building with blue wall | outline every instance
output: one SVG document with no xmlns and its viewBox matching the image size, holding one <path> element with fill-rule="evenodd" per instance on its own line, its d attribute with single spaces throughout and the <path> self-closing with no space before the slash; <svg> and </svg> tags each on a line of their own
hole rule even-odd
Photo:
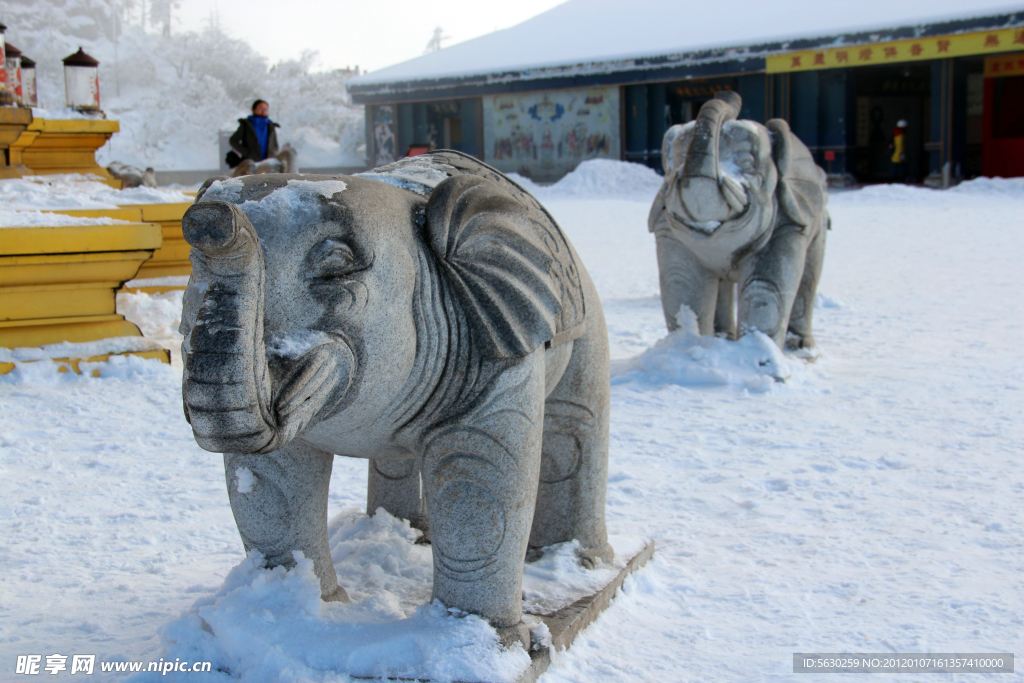
<svg viewBox="0 0 1024 683">
<path fill-rule="evenodd" d="M 353 79 L 348 85 L 354 101 L 366 105 L 369 159 L 375 166 L 405 155 L 411 147 L 452 148 L 471 154 L 504 171 L 514 171 L 539 181 L 554 181 L 587 158 L 616 158 L 660 168 L 661 139 L 669 126 L 693 120 L 701 105 L 723 89 L 738 91 L 743 100 L 742 117 L 762 122 L 783 117 L 833 177 L 880 183 L 895 179 L 889 146 L 896 121 L 906 119 L 907 172 L 913 180 L 941 183 L 943 178 L 1024 174 L 1024 11 L 990 0 L 915 0 L 839 5 L 792 0 L 769 3 L 572 0 L 519 25 Z"/>
</svg>

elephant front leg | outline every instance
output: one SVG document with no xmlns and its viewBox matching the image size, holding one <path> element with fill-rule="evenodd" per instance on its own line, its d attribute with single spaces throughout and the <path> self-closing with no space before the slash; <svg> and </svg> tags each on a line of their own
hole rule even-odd
<svg viewBox="0 0 1024 683">
<path fill-rule="evenodd" d="M 718 277 L 706 269 L 694 255 L 667 230 L 659 230 L 656 235 L 660 288 L 664 314 L 669 331 L 692 326 L 693 322 L 681 317 L 681 308 L 685 306 L 682 315 L 692 314 L 695 318 L 698 329 L 689 331 L 710 336 L 714 330 L 715 315 L 718 292 Z"/>
<path fill-rule="evenodd" d="M 479 402 L 482 406 L 457 425 L 448 426 L 430 440 L 425 449 L 423 474 L 432 543 L 434 571 L 433 597 L 448 607 L 479 615 L 497 628 L 505 645 L 518 642 L 529 650 L 529 631 L 522 622 L 522 574 L 536 496 L 540 464 L 544 390 L 542 365 L 525 377 L 515 372 Z M 537 352 L 527 362 L 538 361 Z"/>
<path fill-rule="evenodd" d="M 265 557 L 267 567 L 295 565 L 293 551 L 299 550 L 314 563 L 314 570 L 320 581 L 322 598 L 327 601 L 348 602 L 348 596 L 338 583 L 328 544 L 327 523 L 328 492 L 334 455 L 296 440 L 278 450 L 267 454 L 224 454 L 225 472 L 231 508 L 246 551 L 257 550 Z"/>
<path fill-rule="evenodd" d="M 421 490 L 420 470 L 418 461 L 414 457 L 402 460 L 371 460 L 368 469 L 367 513 L 372 516 L 378 508 L 384 508 L 387 512 L 396 517 L 409 520 L 412 527 L 428 533 L 427 520 Z"/>
<path fill-rule="evenodd" d="M 781 350 L 785 347 L 785 338 L 794 301 L 803 275 L 808 236 L 799 226 L 786 225 L 778 228 L 764 249 L 752 255 L 742 269 L 738 308 L 739 334 L 744 334 L 750 329 L 757 329 L 771 338 Z"/>
<path fill-rule="evenodd" d="M 736 289 L 736 284 L 730 280 L 724 278 L 719 281 L 714 330 L 716 334 L 731 340 L 736 338 L 736 315 L 735 311 L 736 303 L 735 293 Z"/>
</svg>

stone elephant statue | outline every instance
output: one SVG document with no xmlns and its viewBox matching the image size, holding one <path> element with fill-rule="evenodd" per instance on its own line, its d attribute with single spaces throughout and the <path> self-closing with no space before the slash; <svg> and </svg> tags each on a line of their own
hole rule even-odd
<svg viewBox="0 0 1024 683">
<path fill-rule="evenodd" d="M 771 337 L 780 348 L 809 348 L 815 345 L 812 329 L 813 304 L 823 262 L 828 217 L 826 177 L 806 147 L 780 118 L 763 125 L 749 120 L 737 120 L 742 99 L 734 92 L 724 91 L 702 107 L 695 121 L 670 128 L 664 138 L 662 151 L 665 179 L 649 214 L 649 228 L 656 236 L 662 303 L 669 331 L 684 325 L 679 315 L 694 316 L 701 335 L 716 333 L 732 338 L 753 328 Z"/>
<path fill-rule="evenodd" d="M 443 151 L 404 160 L 359 176 L 263 175 L 208 181 L 182 219 L 194 269 L 182 303 L 184 410 L 200 447 L 223 453 L 231 507 L 246 550 L 259 549 L 270 566 L 292 566 L 294 549 L 313 560 L 324 600 L 346 600 L 329 555 L 327 528 L 328 488 L 334 454 L 370 459 L 368 512 L 380 506 L 417 524 L 428 518 L 434 565 L 433 596 L 447 606 L 480 615 L 497 627 L 504 643 L 529 645 L 529 633 L 522 621 L 521 587 L 524 559 L 530 550 L 578 538 L 585 567 L 613 559 L 605 524 L 610 386 L 607 334 L 602 309 L 592 281 L 557 223 L 531 195 L 499 172 L 459 152 Z"/>
</svg>

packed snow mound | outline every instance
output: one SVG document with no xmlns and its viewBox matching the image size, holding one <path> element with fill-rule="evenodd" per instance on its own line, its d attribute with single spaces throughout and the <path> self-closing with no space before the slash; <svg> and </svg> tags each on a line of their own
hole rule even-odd
<svg viewBox="0 0 1024 683">
<path fill-rule="evenodd" d="M 45 213 L 40 211 L 20 210 L 12 210 L 0 207 L 0 228 L 37 227 L 53 227 L 76 226 L 104 225 L 123 224 L 128 222 L 104 217 L 93 218 L 67 215 L 58 213 Z"/>
<path fill-rule="evenodd" d="M 628 162 L 606 159 L 595 159 L 582 162 L 577 168 L 552 185 L 539 185 L 531 180 L 514 173 L 508 175 L 540 200 L 594 198 L 614 198 L 652 201 L 661 186 L 663 179 L 657 172 L 644 165 Z"/>
<path fill-rule="evenodd" d="M 14 179 L 0 180 L 0 203 L 5 209 L 20 210 L 100 209 L 113 208 L 124 205 L 192 202 L 195 198 L 176 190 L 140 187 L 123 190 L 117 190 L 102 182 L 98 176 L 87 174 L 57 174 L 53 175 L 27 176 Z"/>
<path fill-rule="evenodd" d="M 214 680 L 252 682 L 274 680 L 334 680 L 333 671 L 365 677 L 408 677 L 442 681 L 512 681 L 530 665 L 530 658 L 523 650 L 502 651 L 495 630 L 485 621 L 429 601 L 431 569 L 430 546 L 414 544 L 420 533 L 381 509 L 371 518 L 352 508 L 335 517 L 329 525 L 332 551 L 340 582 L 349 592 L 352 603 L 322 603 L 312 561 L 295 552 L 295 567 L 266 569 L 264 559 L 255 551 L 231 571 L 216 594 L 199 599 L 186 614 L 168 624 L 161 633 L 166 647 L 165 660 L 213 661 Z M 151 673 L 130 679 L 137 682 L 167 680 Z M 260 487 L 258 476 L 252 486 Z"/>
<path fill-rule="evenodd" d="M 495 630 L 482 619 L 430 602 L 433 567 L 430 546 L 416 543 L 422 533 L 380 508 L 371 518 L 357 508 L 347 508 L 333 518 L 328 525 L 330 550 L 339 580 L 352 601 L 348 604 L 320 602 L 320 584 L 314 573 L 312 562 L 297 552 L 295 568 L 266 568 L 264 558 L 254 551 L 231 571 L 218 591 L 197 601 L 186 613 L 163 628 L 164 660 L 212 661 L 214 670 L 224 672 L 224 680 L 256 681 L 281 680 L 334 680 L 338 674 L 365 677 L 413 678 L 440 681 L 513 681 L 531 662 L 523 650 L 502 651 Z M 610 537 L 617 557 L 613 565 L 586 571 L 578 564 L 579 543 L 561 543 L 546 549 L 542 559 L 526 565 L 523 585 L 524 609 L 546 615 L 606 586 L 646 542 L 639 537 Z M 238 468 L 233 485 L 248 493 L 262 484 L 249 469 Z M 540 619 L 527 617 L 537 643 L 550 636 Z M 129 679 L 138 683 L 165 679 L 151 675 Z"/>
<path fill-rule="evenodd" d="M 611 582 L 631 558 L 643 549 L 646 540 L 639 537 L 609 536 L 609 543 L 614 547 L 615 557 L 611 564 L 586 570 L 579 562 L 581 544 L 576 540 L 551 546 L 545 549 L 541 558 L 526 565 L 524 569 L 523 586 L 524 611 L 533 614 L 551 614 L 575 602 L 581 598 L 595 593 Z"/>
<path fill-rule="evenodd" d="M 704 336 L 682 329 L 670 333 L 641 355 L 629 360 L 612 362 L 612 385 L 631 383 L 643 386 L 677 385 L 695 387 L 719 386 L 765 393 L 792 374 L 793 365 L 770 338 L 756 330 L 748 333 L 735 342 L 711 336 Z"/>
<path fill-rule="evenodd" d="M 81 111 L 71 107 L 67 107 L 54 109 L 46 109 L 38 107 L 32 107 L 32 113 L 33 117 L 49 120 L 101 120 L 105 118 L 104 114 L 100 112 L 85 111 Z"/>
<path fill-rule="evenodd" d="M 1024 198 L 1024 178 L 989 178 L 983 177 L 966 181 L 946 190 L 896 183 L 874 185 L 855 190 L 830 192 L 830 202 L 838 201 L 843 204 L 870 204 L 889 203 L 910 204 L 923 202 L 958 205 L 967 197 L 979 199 L 998 197 L 1003 198 Z"/>
<path fill-rule="evenodd" d="M 980 177 L 971 180 L 965 181 L 950 189 L 949 191 L 956 194 L 1007 195 L 1019 198 L 1024 198 L 1024 178 L 996 178 Z"/>
<path fill-rule="evenodd" d="M 0 376 L 0 385 L 48 386 L 69 385 L 113 379 L 135 381 L 145 383 L 154 381 L 154 378 L 164 378 L 177 375 L 176 371 L 169 365 L 157 359 L 148 359 L 132 355 L 113 355 L 107 361 L 89 362 L 83 361 L 79 363 L 80 374 L 71 371 L 67 363 L 51 360 L 40 360 L 32 362 L 15 362 L 15 368 L 8 373 Z M 63 353 L 63 357 L 79 357 L 79 352 Z M 78 346 L 63 342 L 71 346 Z"/>
</svg>

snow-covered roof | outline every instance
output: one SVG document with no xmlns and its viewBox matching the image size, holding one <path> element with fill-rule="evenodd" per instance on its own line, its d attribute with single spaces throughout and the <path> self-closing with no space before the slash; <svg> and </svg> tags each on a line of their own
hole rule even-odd
<svg viewBox="0 0 1024 683">
<path fill-rule="evenodd" d="M 369 92 L 442 80 L 492 78 L 535 78 L 554 68 L 562 76 L 595 71 L 595 65 L 604 65 L 603 71 L 629 69 L 631 60 L 679 56 L 717 50 L 729 52 L 718 57 L 735 58 L 751 52 L 745 48 L 817 38 L 834 38 L 841 43 L 843 36 L 982 17 L 1015 14 L 1024 22 L 1024 3 L 1007 4 L 1006 0 L 866 0 L 844 3 L 803 0 L 572 0 L 514 26 L 349 80 L 349 90 Z"/>
</svg>

